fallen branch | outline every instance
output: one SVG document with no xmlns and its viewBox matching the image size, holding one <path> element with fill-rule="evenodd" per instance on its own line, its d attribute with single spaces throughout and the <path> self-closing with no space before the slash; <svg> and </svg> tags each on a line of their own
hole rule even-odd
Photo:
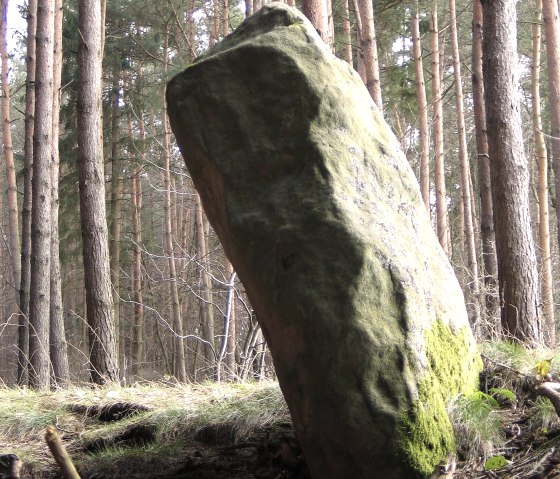
<svg viewBox="0 0 560 479">
<path fill-rule="evenodd" d="M 48 446 L 65 479 L 81 479 L 70 457 L 56 432 L 55 428 L 52 426 L 48 426 L 45 437 Z"/>
<path fill-rule="evenodd" d="M 537 387 L 537 393 L 549 399 L 554 407 L 557 414 L 560 418 L 560 383 L 552 382 L 544 382 Z"/>
</svg>

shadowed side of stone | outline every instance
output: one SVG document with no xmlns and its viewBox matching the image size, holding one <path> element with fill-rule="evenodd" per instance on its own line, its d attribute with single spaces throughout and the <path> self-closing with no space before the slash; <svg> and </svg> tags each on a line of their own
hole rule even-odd
<svg viewBox="0 0 560 479">
<path fill-rule="evenodd" d="M 451 395 L 475 390 L 480 363 L 468 323 L 461 291 L 451 269 L 434 236 L 413 175 L 391 131 L 381 117 L 360 80 L 345 63 L 334 58 L 301 13 L 282 4 L 270 4 L 248 19 L 235 32 L 169 82 L 167 96 L 171 125 L 208 216 L 247 291 L 273 355 L 277 374 L 311 473 L 316 478 L 408 478 L 428 476 L 436 464 L 454 449 L 454 438 L 444 405 Z"/>
</svg>

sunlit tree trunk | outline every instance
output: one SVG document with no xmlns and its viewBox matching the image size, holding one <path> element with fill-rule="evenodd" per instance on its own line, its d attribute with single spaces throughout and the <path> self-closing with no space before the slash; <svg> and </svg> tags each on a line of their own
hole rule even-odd
<svg viewBox="0 0 560 479">
<path fill-rule="evenodd" d="M 381 86 L 379 72 L 379 66 L 376 35 L 375 33 L 373 5 L 371 0 L 358 0 L 359 14 L 361 21 L 361 47 L 363 52 L 366 77 L 366 86 L 372 98 L 379 109 L 383 112 L 383 107 L 381 91 Z"/>
<path fill-rule="evenodd" d="M 108 237 L 105 202 L 105 185 L 101 131 L 101 95 L 102 29 L 100 3 L 94 0 L 79 0 L 78 22 L 80 31 L 78 49 L 77 115 L 78 162 L 80 198 L 80 211 L 82 234 L 84 270 L 87 305 L 87 319 L 89 327 L 90 374 L 93 382 L 102 383 L 109 381 L 119 381 L 115 342 L 115 327 L 113 313 L 113 299 L 111 291 Z"/>
<path fill-rule="evenodd" d="M 37 14 L 37 54 L 35 90 L 36 94 L 35 111 L 35 124 L 33 142 L 34 159 L 33 185 L 32 189 L 33 197 L 32 215 L 30 309 L 30 339 L 29 352 L 30 358 L 29 381 L 31 386 L 41 389 L 49 387 L 50 380 L 49 353 L 50 284 L 51 248 L 51 181 L 53 77 L 54 4 L 49 0 L 39 0 Z"/>
<path fill-rule="evenodd" d="M 450 252 L 446 189 L 445 180 L 443 135 L 443 122 L 442 91 L 440 75 L 440 66 L 439 61 L 440 57 L 438 24 L 437 13 L 437 2 L 434 2 L 430 22 L 431 52 L 432 90 L 432 95 L 434 126 L 434 139 L 435 161 L 434 165 L 435 175 L 434 181 L 435 187 L 437 233 L 438 239 L 445 253 L 449 256 Z"/>
<path fill-rule="evenodd" d="M 416 97 L 418 105 L 419 129 L 420 159 L 419 157 L 420 170 L 419 179 L 422 198 L 429 215 L 430 213 L 430 186 L 429 175 L 430 171 L 429 166 L 430 154 L 429 131 L 428 106 L 427 101 L 424 78 L 419 26 L 418 10 L 412 18 L 413 59 L 414 63 L 416 86 Z"/>
<path fill-rule="evenodd" d="M 324 42 L 330 45 L 328 15 L 326 3 L 326 0 L 303 0 L 301 10 L 315 28 Z"/>
<path fill-rule="evenodd" d="M 487 123 L 491 163 L 493 205 L 499 214 L 494 215 L 498 269 L 499 290 L 502 303 L 502 323 L 506 337 L 533 346 L 542 345 L 543 333 L 541 321 L 539 281 L 536 263 L 536 254 L 531 230 L 529 204 L 529 169 L 524 151 L 518 71 L 516 12 L 516 0 L 493 0 L 483 2 L 484 16 L 483 63 Z"/>
<path fill-rule="evenodd" d="M 226 259 L 226 271 L 229 284 L 229 289 L 228 293 L 231 291 L 228 313 L 229 313 L 229 329 L 227 338 L 226 357 L 226 367 L 231 377 L 235 377 L 237 372 L 237 366 L 236 362 L 237 348 L 236 340 L 237 334 L 236 298 L 235 289 L 235 282 L 236 276 L 233 267 L 230 262 Z"/>
<path fill-rule="evenodd" d="M 551 159 L 554 172 L 556 199 L 560 198 L 560 23 L 558 2 L 555 0 L 543 0 L 542 5 L 546 46 L 547 69 L 548 85 L 548 102 L 550 110 L 550 114 L 551 134 L 550 138 L 551 144 Z M 557 224 L 560 225 L 560 207 L 556 207 L 556 212 Z M 560 226 L 558 229 L 558 241 L 560 245 Z"/>
<path fill-rule="evenodd" d="M 18 210 L 17 193 L 16 173 L 12 141 L 12 137 L 10 113 L 10 89 L 8 75 L 7 28 L 8 16 L 8 0 L 1 0 L 2 10 L 0 51 L 1 59 L 2 92 L 3 148 L 4 153 L 7 183 L 8 230 L 8 241 L 10 261 L 11 267 L 13 272 L 12 277 L 14 292 L 19 292 L 20 286 L 20 259 Z"/>
<path fill-rule="evenodd" d="M 469 315 L 472 325 L 477 329 L 480 319 L 480 296 L 478 263 L 473 223 L 473 216 L 471 196 L 470 167 L 468 154 L 465 122 L 461 67 L 457 29 L 457 24 L 455 0 L 449 0 L 452 52 L 457 116 L 457 127 L 459 146 L 459 164 L 461 176 L 461 183 L 464 217 L 465 239 L 466 244 L 469 276 L 468 281 L 468 287 L 469 293 L 468 298 Z"/>
<path fill-rule="evenodd" d="M 550 244 L 548 194 L 548 160 L 545 140 L 542 128 L 542 122 L 540 88 L 541 36 L 542 6 L 542 0 L 536 0 L 536 20 L 533 26 L 533 53 L 531 69 L 533 124 L 533 129 L 535 140 L 535 154 L 537 161 L 537 192 L 538 202 L 540 265 L 541 269 L 541 291 L 545 328 L 545 339 L 549 347 L 555 347 L 555 330 L 551 251 Z"/>
<path fill-rule="evenodd" d="M 63 0 L 55 0 L 55 12 L 53 83 L 52 158 L 51 175 L 52 187 L 51 228 L 52 234 L 51 238 L 50 311 L 50 355 L 52 366 L 54 383 L 58 386 L 64 386 L 68 384 L 70 378 L 63 308 L 59 247 L 59 229 L 58 224 L 59 202 L 59 115 L 61 100 L 62 42 L 63 12 Z"/>
</svg>

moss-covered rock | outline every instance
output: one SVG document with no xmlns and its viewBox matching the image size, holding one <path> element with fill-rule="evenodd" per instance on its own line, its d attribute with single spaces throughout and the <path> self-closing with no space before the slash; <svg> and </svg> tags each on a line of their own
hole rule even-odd
<svg viewBox="0 0 560 479">
<path fill-rule="evenodd" d="M 168 107 L 172 128 L 210 220 L 246 288 L 273 355 L 278 377 L 313 477 L 406 479 L 426 476 L 455 445 L 445 406 L 449 397 L 475 389 L 480 365 L 459 287 L 448 262 L 436 240 L 419 193 L 417 182 L 393 135 L 360 80 L 347 64 L 334 58 L 302 14 L 282 4 L 270 4 L 242 24 L 238 29 L 168 84 Z"/>
</svg>

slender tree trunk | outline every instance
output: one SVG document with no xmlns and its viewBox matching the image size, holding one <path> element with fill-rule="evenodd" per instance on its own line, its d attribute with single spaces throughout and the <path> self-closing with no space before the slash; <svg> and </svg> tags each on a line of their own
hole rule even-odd
<svg viewBox="0 0 560 479">
<path fill-rule="evenodd" d="M 502 323 L 506 336 L 531 346 L 542 345 L 543 335 L 540 314 L 539 280 L 536 264 L 536 257 L 530 222 L 529 199 L 529 170 L 524 151 L 518 76 L 516 0 L 484 0 L 483 5 L 484 21 L 483 58 L 485 95 L 488 135 L 493 140 L 488 143 L 491 163 L 493 205 L 500 214 L 494 217 L 498 266 L 499 291 L 502 302 Z"/>
<path fill-rule="evenodd" d="M 249 17 L 253 12 L 253 1 L 251 0 L 245 0 L 245 18 Z"/>
<path fill-rule="evenodd" d="M 420 167 L 420 185 L 422 197 L 429 215 L 430 213 L 430 196 L 429 165 L 430 155 L 429 128 L 428 109 L 423 70 L 423 65 L 421 49 L 418 12 L 417 10 L 412 19 L 413 57 L 414 61 L 416 85 L 416 97 L 418 105 L 419 119 Z"/>
<path fill-rule="evenodd" d="M 24 188 L 22 212 L 21 257 L 21 277 L 19 306 L 20 310 L 18 340 L 18 384 L 23 385 L 28 384 L 29 332 L 29 314 L 31 270 L 31 226 L 32 192 L 33 140 L 34 130 L 35 96 L 36 43 L 37 11 L 37 0 L 29 0 L 28 3 L 26 55 L 26 96 L 25 119 L 24 154 L 24 166 L 23 170 L 24 182 Z"/>
<path fill-rule="evenodd" d="M 208 367 L 214 363 L 215 355 L 214 332 L 214 326 L 210 293 L 211 289 L 211 283 L 208 271 L 207 251 L 205 234 L 204 229 L 204 214 L 200 198 L 197 191 L 195 194 L 196 204 L 195 210 L 196 240 L 198 257 L 201 279 L 200 304 L 200 316 L 202 331 L 202 338 L 204 341 L 204 354 Z"/>
<path fill-rule="evenodd" d="M 235 313 L 235 273 L 232 264 L 226 259 L 226 269 L 227 277 L 230 283 L 229 287 L 232 293 L 228 311 L 229 313 L 229 328 L 227 340 L 226 355 L 226 364 L 227 370 L 231 377 L 235 377 L 237 374 L 237 364 L 235 359 L 237 352 L 237 317 Z"/>
<path fill-rule="evenodd" d="M 544 24 L 546 44 L 546 51 L 548 76 L 548 101 L 550 109 L 551 137 L 551 158 L 555 179 L 555 186 L 556 198 L 560 200 L 560 23 L 558 2 L 555 0 L 543 0 L 542 4 L 543 10 Z M 560 225 L 560 207 L 556 206 L 556 212 L 557 224 Z M 558 228 L 558 241 L 560 246 L 560 227 Z"/>
<path fill-rule="evenodd" d="M 5 161 L 7 184 L 8 228 L 8 239 L 9 253 L 13 274 L 12 279 L 15 292 L 19 292 L 20 286 L 20 263 L 19 232 L 16 174 L 12 142 L 12 138 L 10 112 L 10 91 L 8 73 L 7 28 L 8 0 L 2 0 L 1 40 L 0 45 L 2 85 L 3 148 Z"/>
<path fill-rule="evenodd" d="M 115 328 L 113 314 L 113 300 L 111 290 L 108 239 L 105 200 L 105 187 L 103 161 L 103 146 L 101 138 L 101 95 L 102 29 L 100 4 L 94 0 L 79 0 L 78 20 L 80 32 L 78 50 L 78 95 L 77 99 L 78 127 L 78 159 L 80 198 L 80 211 L 82 234 L 84 270 L 86 292 L 87 316 L 89 328 L 91 378 L 93 382 L 102 384 L 108 381 L 119 381 L 115 342 Z"/>
<path fill-rule="evenodd" d="M 469 293 L 468 304 L 471 323 L 476 330 L 480 325 L 480 296 L 478 263 L 474 231 L 471 195 L 470 167 L 468 153 L 464 111 L 464 105 L 459 44 L 457 32 L 457 24 L 455 0 L 449 0 L 452 51 L 457 115 L 457 124 L 459 144 L 459 160 L 464 217 L 465 237 L 469 275 L 468 282 Z"/>
<path fill-rule="evenodd" d="M 434 2 L 430 23 L 431 36 L 432 96 L 434 124 L 434 139 L 435 161 L 434 167 L 435 173 L 436 212 L 437 230 L 437 234 L 440 244 L 447 255 L 450 256 L 449 233 L 447 210 L 447 200 L 445 180 L 443 130 L 442 88 L 441 87 L 439 57 L 440 52 L 439 47 L 439 38 L 437 12 L 437 2 Z"/>
<path fill-rule="evenodd" d="M 39 0 L 37 14 L 37 47 L 36 80 L 35 125 L 33 141 L 34 158 L 32 223 L 30 309 L 30 363 L 29 378 L 31 386 L 41 389 L 48 388 L 50 379 L 49 356 L 50 278 L 51 256 L 51 198 L 52 194 L 51 177 L 52 136 L 53 76 L 54 6 L 50 0 Z"/>
<path fill-rule="evenodd" d="M 51 225 L 52 234 L 51 238 L 50 313 L 50 355 L 52 366 L 54 383 L 59 386 L 64 386 L 69 383 L 70 377 L 63 309 L 59 246 L 59 231 L 58 224 L 59 202 L 59 118 L 61 91 L 62 47 L 63 7 L 63 0 L 55 0 L 55 12 L 53 83 L 52 154 L 51 177 L 52 186 Z"/>
<path fill-rule="evenodd" d="M 120 270 L 121 266 L 120 255 L 121 230 L 122 222 L 122 202 L 123 182 L 121 177 L 122 163 L 121 158 L 122 152 L 120 144 L 120 125 L 119 125 L 121 110 L 120 105 L 121 100 L 120 89 L 120 77 L 121 73 L 119 67 L 115 67 L 114 71 L 113 86 L 113 98 L 111 114 L 111 202 L 110 223 L 109 227 L 110 231 L 110 241 L 109 245 L 111 280 L 114 310 L 114 315 L 116 351 L 117 358 L 121 358 L 120 343 Z"/>
<path fill-rule="evenodd" d="M 142 232 L 141 221 L 142 199 L 142 183 L 141 178 L 143 161 L 141 161 L 136 164 L 131 180 L 132 220 L 133 236 L 134 240 L 133 253 L 133 269 L 132 276 L 134 305 L 133 312 L 134 316 L 133 321 L 132 372 L 137 375 L 141 369 L 144 353 L 144 316 L 142 282 Z M 143 112 L 141 112 L 139 123 L 140 159 L 144 160 L 145 129 L 143 118 Z M 129 137 L 133 139 L 133 131 L 131 115 L 129 111 L 128 116 L 128 121 Z M 138 71 L 141 78 L 141 66 Z"/>
<path fill-rule="evenodd" d="M 351 31 L 350 15 L 349 6 L 349 0 L 343 0 L 343 17 L 342 21 L 343 39 L 343 58 L 349 65 L 353 66 L 352 42 Z"/>
<path fill-rule="evenodd" d="M 358 0 L 359 14 L 361 21 L 361 46 L 364 57 L 365 70 L 367 82 L 366 83 L 367 88 L 372 98 L 379 109 L 382 113 L 383 108 L 379 70 L 379 66 L 376 37 L 374 23 L 374 18 L 373 5 L 371 0 Z"/>
<path fill-rule="evenodd" d="M 484 100 L 484 93 L 482 63 L 483 15 L 481 0 L 473 0 L 473 31 L 472 54 L 472 80 L 474 119 L 478 165 L 478 184 L 480 199 L 480 225 L 483 261 L 483 272 L 485 287 L 485 297 L 486 321 L 490 327 L 483 332 L 484 337 L 490 338 L 493 329 L 500 335 L 501 326 L 498 320 L 500 310 L 499 303 L 497 277 L 497 264 L 493 218 L 493 209 L 491 187 L 490 162 L 488 152 L 488 141 L 486 127 L 486 114 Z"/>
<path fill-rule="evenodd" d="M 533 26 L 533 53 L 531 70 L 532 74 L 532 92 L 533 126 L 535 141 L 535 151 L 538 172 L 537 185 L 539 228 L 539 240 L 541 275 L 541 291 L 545 328 L 545 338 L 548 346 L 553 348 L 555 344 L 555 332 L 554 307 L 551 251 L 550 242 L 548 196 L 548 160 L 545 140 L 542 128 L 542 122 L 540 88 L 541 36 L 542 6 L 542 0 L 536 0 L 536 20 Z"/>
<path fill-rule="evenodd" d="M 224 37 L 228 35 L 229 33 L 229 9 L 228 0 L 223 0 L 222 9 L 222 36 Z"/>
<path fill-rule="evenodd" d="M 171 296 L 171 304 L 172 320 L 174 331 L 175 355 L 175 373 L 178 381 L 183 382 L 187 381 L 185 354 L 184 350 L 183 329 L 182 318 L 180 312 L 180 305 L 177 282 L 177 278 L 175 256 L 173 244 L 171 209 L 171 187 L 170 164 L 171 159 L 170 140 L 170 131 L 167 118 L 167 114 L 165 98 L 165 86 L 166 82 L 163 82 L 162 96 L 163 100 L 163 158 L 164 162 L 163 169 L 164 211 L 164 253 L 167 259 L 168 265 L 168 279 Z M 167 73 L 168 37 L 168 33 L 166 29 L 164 32 L 164 79 Z"/>
</svg>

